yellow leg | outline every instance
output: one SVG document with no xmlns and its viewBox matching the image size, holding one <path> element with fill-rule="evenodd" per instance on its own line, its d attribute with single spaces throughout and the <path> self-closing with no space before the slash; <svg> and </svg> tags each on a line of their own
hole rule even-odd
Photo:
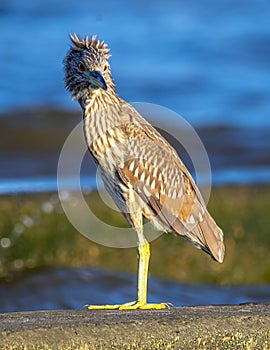
<svg viewBox="0 0 270 350">
<path fill-rule="evenodd" d="M 139 256 L 138 277 L 138 297 L 137 301 L 129 302 L 121 305 L 117 304 L 113 305 L 89 305 L 87 309 L 105 309 L 109 310 L 115 309 L 124 310 L 147 309 L 163 309 L 169 306 L 169 305 L 165 303 L 157 304 L 153 304 L 147 303 L 147 288 L 148 270 L 150 255 L 150 246 L 148 242 L 144 238 L 141 240 L 139 240 L 138 251 Z"/>
</svg>

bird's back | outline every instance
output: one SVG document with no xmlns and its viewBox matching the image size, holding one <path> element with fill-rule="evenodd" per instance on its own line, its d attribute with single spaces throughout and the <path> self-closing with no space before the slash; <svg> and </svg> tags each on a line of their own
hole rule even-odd
<svg viewBox="0 0 270 350">
<path fill-rule="evenodd" d="M 223 233 L 208 212 L 201 195 L 194 181 L 172 146 L 131 106 L 119 98 L 118 103 L 101 110 L 85 122 L 86 137 L 90 145 L 90 150 L 99 163 L 105 184 L 113 199 L 130 223 L 134 225 L 133 212 L 138 210 L 158 229 L 165 231 L 170 231 L 182 236 L 209 254 L 216 260 L 222 263 L 224 255 Z"/>
</svg>

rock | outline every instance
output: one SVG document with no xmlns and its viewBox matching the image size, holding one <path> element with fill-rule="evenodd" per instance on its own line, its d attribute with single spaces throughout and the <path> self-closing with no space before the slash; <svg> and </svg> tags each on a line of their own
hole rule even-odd
<svg viewBox="0 0 270 350">
<path fill-rule="evenodd" d="M 162 310 L 109 311 L 65 310 L 25 312 L 0 314 L 0 348 L 4 350 L 19 349 L 29 350 L 34 349 L 61 350 L 76 349 L 80 350 L 97 349 L 240 349 L 270 349 L 270 303 L 259 303 L 258 304 L 224 305 L 187 307 L 179 307 Z"/>
</svg>

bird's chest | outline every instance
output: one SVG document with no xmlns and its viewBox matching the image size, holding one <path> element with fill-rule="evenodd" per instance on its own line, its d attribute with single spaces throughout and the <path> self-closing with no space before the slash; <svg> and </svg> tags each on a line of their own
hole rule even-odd
<svg viewBox="0 0 270 350">
<path fill-rule="evenodd" d="M 110 120 L 107 115 L 95 115 L 95 117 L 90 117 L 84 118 L 84 132 L 87 144 L 92 155 L 95 159 L 99 165 L 102 170 L 106 172 L 111 177 L 119 167 L 123 166 L 127 147 L 126 142 L 122 134 L 120 125 Z"/>
</svg>

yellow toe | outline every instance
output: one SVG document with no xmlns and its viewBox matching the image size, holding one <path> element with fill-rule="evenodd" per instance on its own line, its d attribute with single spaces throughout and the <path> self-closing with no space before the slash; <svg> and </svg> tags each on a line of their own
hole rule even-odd
<svg viewBox="0 0 270 350">
<path fill-rule="evenodd" d="M 87 305 L 87 309 L 90 310 L 113 310 L 120 309 L 118 308 L 122 305 L 120 304 L 114 304 L 112 305 L 106 304 L 104 305 Z"/>
<path fill-rule="evenodd" d="M 168 308 L 172 305 L 171 304 L 165 303 L 155 304 L 157 303 L 143 303 L 136 301 L 132 301 L 134 302 L 130 302 L 122 304 L 118 304 L 108 305 L 109 304 L 101 305 L 88 305 L 87 308 L 89 310 L 117 310 L 115 309 L 124 310 L 134 310 L 139 309 L 148 310 L 153 309 L 158 310 Z"/>
</svg>

